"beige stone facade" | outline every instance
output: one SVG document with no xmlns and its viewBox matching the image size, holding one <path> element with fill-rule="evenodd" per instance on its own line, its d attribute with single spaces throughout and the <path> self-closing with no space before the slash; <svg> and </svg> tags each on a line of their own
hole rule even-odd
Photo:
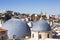
<svg viewBox="0 0 60 40">
<path fill-rule="evenodd" d="M 31 40 L 41 40 L 39 39 L 44 40 L 47 38 L 52 38 L 52 32 L 42 32 L 32 31 L 31 34 Z"/>
</svg>

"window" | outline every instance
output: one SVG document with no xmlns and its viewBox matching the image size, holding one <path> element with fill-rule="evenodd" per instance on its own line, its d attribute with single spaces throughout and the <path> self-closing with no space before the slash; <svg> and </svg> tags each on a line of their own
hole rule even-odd
<svg viewBox="0 0 60 40">
<path fill-rule="evenodd" d="M 15 36 L 17 35 L 13 35 L 13 38 L 17 37 Z"/>
<path fill-rule="evenodd" d="M 4 40 L 2 35 L 2 38 L 1 36 L 2 40 Z"/>
<path fill-rule="evenodd" d="M 34 38 L 34 34 L 32 34 L 32 38 Z"/>
<path fill-rule="evenodd" d="M 39 39 L 41 39 L 41 34 L 39 34 Z"/>
<path fill-rule="evenodd" d="M 48 33 L 47 38 L 49 38 L 49 34 Z"/>
</svg>

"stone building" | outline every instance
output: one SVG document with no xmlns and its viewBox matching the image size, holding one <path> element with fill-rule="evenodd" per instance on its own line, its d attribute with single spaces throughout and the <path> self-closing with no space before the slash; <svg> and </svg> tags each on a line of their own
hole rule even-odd
<svg viewBox="0 0 60 40">
<path fill-rule="evenodd" d="M 36 22 L 33 26 L 31 30 L 31 39 L 34 40 L 41 40 L 39 39 L 44 40 L 47 38 L 52 38 L 52 34 L 50 25 L 45 21 L 44 20 L 40 20 Z"/>
</svg>

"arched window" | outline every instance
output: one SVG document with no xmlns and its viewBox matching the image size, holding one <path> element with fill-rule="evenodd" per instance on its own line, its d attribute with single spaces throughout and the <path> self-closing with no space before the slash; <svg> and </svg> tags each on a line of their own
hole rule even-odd
<svg viewBox="0 0 60 40">
<path fill-rule="evenodd" d="M 32 38 L 34 38 L 34 34 L 32 34 Z"/>
<path fill-rule="evenodd" d="M 3 40 L 3 36 L 1 37 L 2 39 Z"/>
<path fill-rule="evenodd" d="M 15 36 L 17 35 L 13 35 L 13 38 L 17 37 Z"/>
<path fill-rule="evenodd" d="M 49 38 L 49 34 L 48 33 L 47 38 Z"/>
<path fill-rule="evenodd" d="M 41 34 L 39 34 L 39 39 L 41 39 Z"/>
</svg>

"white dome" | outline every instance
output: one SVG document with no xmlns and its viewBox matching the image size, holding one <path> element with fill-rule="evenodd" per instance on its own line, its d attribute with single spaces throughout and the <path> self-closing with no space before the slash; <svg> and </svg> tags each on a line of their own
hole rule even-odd
<svg viewBox="0 0 60 40">
<path fill-rule="evenodd" d="M 13 19 L 11 19 L 7 21 L 3 24 L 3 28 L 7 29 L 8 31 L 8 36 L 10 40 L 13 36 L 14 35 L 16 35 L 16 39 L 20 38 L 24 38 L 26 35 L 30 35 L 31 34 L 30 29 L 26 22 L 25 22 L 21 20 L 12 18 Z"/>
<path fill-rule="evenodd" d="M 44 32 L 52 30 L 51 29 L 50 25 L 45 21 L 44 20 L 40 20 L 38 21 L 33 25 L 32 29 L 33 31 L 37 31 Z"/>
</svg>

